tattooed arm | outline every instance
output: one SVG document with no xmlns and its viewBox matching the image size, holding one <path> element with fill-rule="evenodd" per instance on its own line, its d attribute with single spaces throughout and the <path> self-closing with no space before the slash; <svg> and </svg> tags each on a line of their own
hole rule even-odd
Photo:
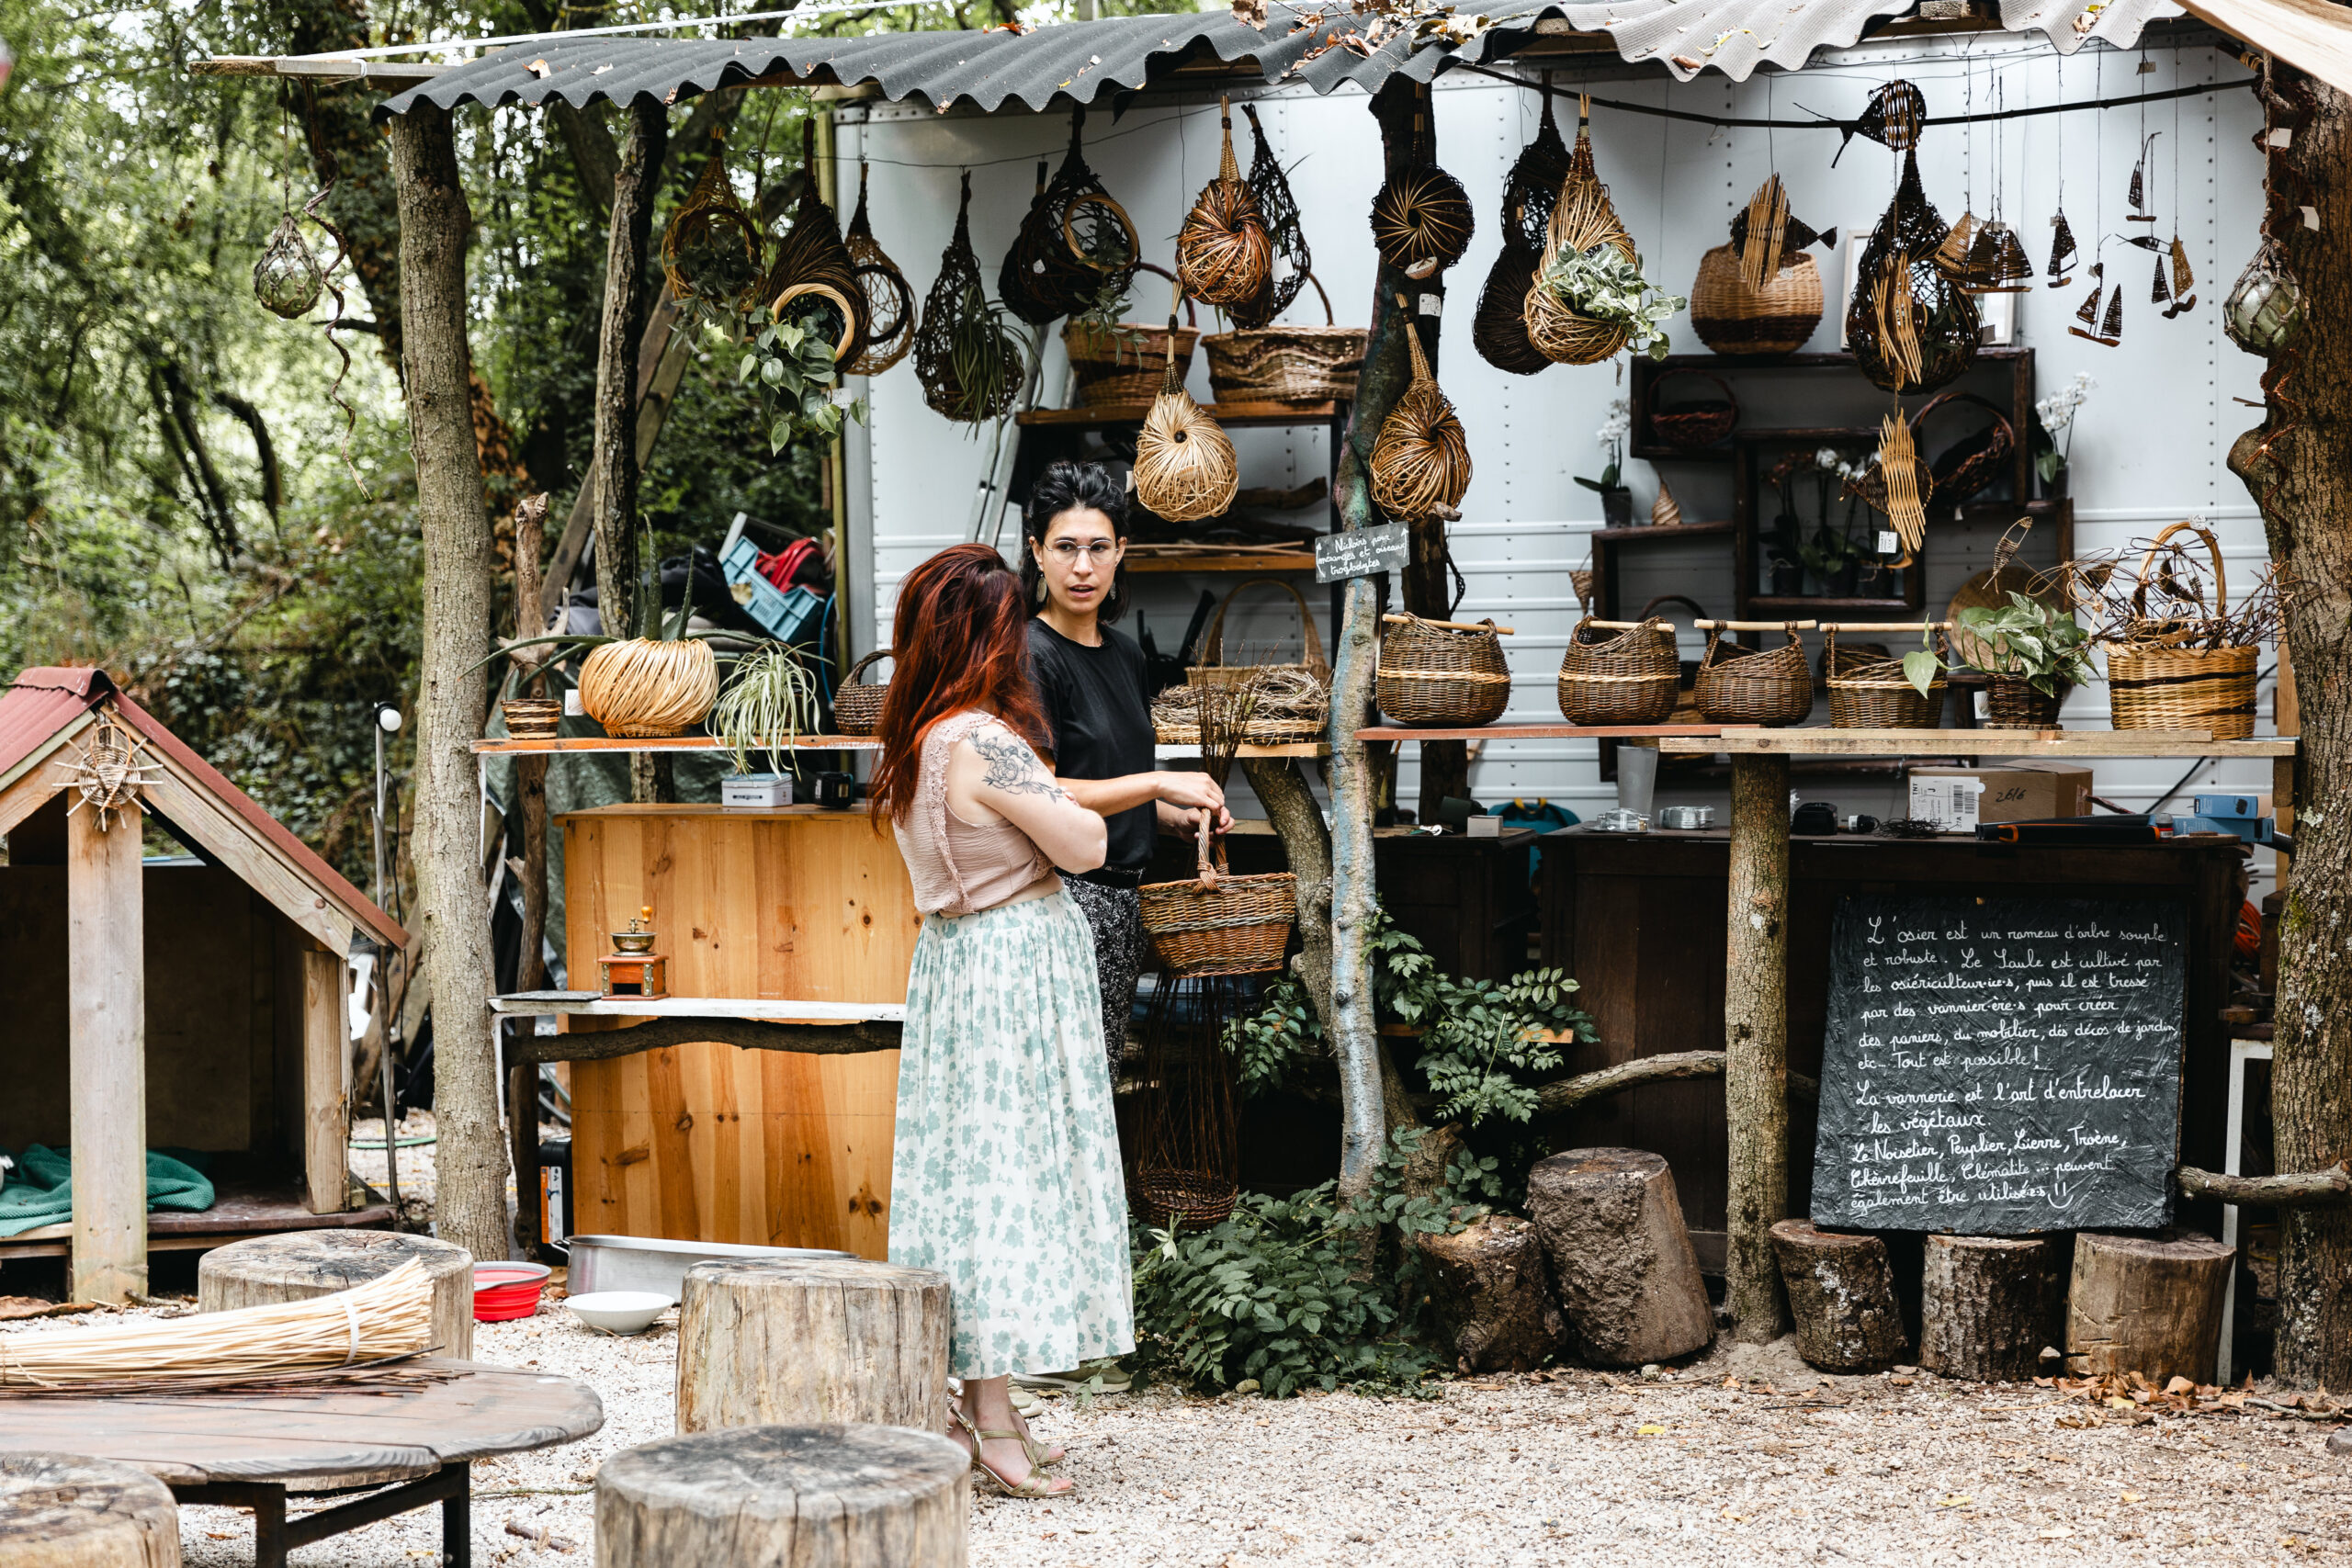
<svg viewBox="0 0 2352 1568">
<path fill-rule="evenodd" d="M 971 823 L 1007 818 L 1029 837 L 1056 866 L 1073 873 L 1092 870 L 1102 865 L 1106 851 L 1106 829 L 1102 816 L 1080 805 L 1050 774 L 1034 750 L 1008 729 L 991 724 L 978 729 L 956 745 L 948 769 L 948 804 L 957 816 Z"/>
</svg>

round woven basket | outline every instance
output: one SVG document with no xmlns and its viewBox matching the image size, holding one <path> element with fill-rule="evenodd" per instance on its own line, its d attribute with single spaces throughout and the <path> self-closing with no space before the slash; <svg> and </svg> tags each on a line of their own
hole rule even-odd
<svg viewBox="0 0 2352 1568">
<path fill-rule="evenodd" d="M 1172 307 L 1168 324 L 1169 347 L 1161 388 L 1150 406 L 1136 441 L 1132 477 L 1136 500 L 1154 515 L 1171 523 L 1193 522 L 1221 515 L 1231 507 L 1238 490 L 1238 466 L 1234 448 L 1220 426 L 1183 390 L 1173 351 L 1177 323 Z"/>
<path fill-rule="evenodd" d="M 1317 674 L 1328 682 L 1329 668 L 1315 619 L 1303 595 L 1295 585 L 1277 579 L 1246 579 L 1230 589 L 1213 617 L 1202 643 L 1201 662 L 1186 669 L 1188 685 L 1230 685 L 1244 682 L 1267 671 L 1296 669 Z M 1224 662 L 1224 632 L 1227 614 L 1238 595 L 1249 588 L 1270 587 L 1288 595 L 1297 608 L 1301 624 L 1302 658 L 1296 663 L 1249 662 L 1228 665 Z"/>
<path fill-rule="evenodd" d="M 2102 645 L 2107 658 L 2113 728 L 2121 729 L 2205 729 L 2218 739 L 2244 739 L 2253 735 L 2260 649 L 2252 645 L 2214 649 L 2171 647 L 2151 642 L 2108 641 Z M 2214 574 L 2214 618 L 2227 615 L 2226 583 L 2222 555 L 2213 533 L 2192 523 L 2176 523 L 2157 535 L 2143 558 L 2132 600 L 2135 609 L 2145 612 L 2149 572 L 2161 547 L 2176 534 L 2185 530 L 2197 534 L 2208 549 Z"/>
<path fill-rule="evenodd" d="M 1397 172 L 1377 192 L 1369 218 L 1374 244 L 1384 262 L 1415 280 L 1426 279 L 1461 259 L 1475 231 L 1475 211 L 1461 182 L 1433 164 L 1419 164 Z"/>
<path fill-rule="evenodd" d="M 1615 631 L 1595 626 L 1589 615 L 1572 631 L 1556 680 L 1559 710 L 1569 722 L 1583 725 L 1644 725 L 1662 722 L 1674 711 L 1679 688 L 1679 663 L 1672 629 L 1653 617 L 1632 628 Z"/>
<path fill-rule="evenodd" d="M 502 700 L 500 705 L 510 739 L 550 739 L 558 735 L 564 703 L 560 698 L 509 698 Z"/>
<path fill-rule="evenodd" d="M 834 693 L 834 728 L 838 734 L 849 737 L 872 737 L 877 731 L 888 690 L 888 681 L 871 684 L 860 683 L 859 678 L 870 666 L 889 656 L 888 649 L 876 649 L 854 663 Z"/>
<path fill-rule="evenodd" d="M 1579 123 L 1568 170 L 1549 221 L 1544 252 L 1525 300 L 1524 318 L 1529 342 L 1553 362 L 1575 365 L 1598 364 L 1611 357 L 1624 347 L 1630 334 L 1623 325 L 1581 315 L 1564 303 L 1544 279 L 1553 265 L 1566 250 L 1588 251 L 1602 243 L 1613 245 L 1630 261 L 1639 262 L 1635 246 L 1615 212 L 1605 186 L 1597 177 L 1589 132 L 1589 98 L 1579 99 Z"/>
<path fill-rule="evenodd" d="M 1769 650 L 1754 649 L 1724 639 L 1720 630 L 1712 630 L 1694 687 L 1695 705 L 1705 721 L 1781 727 L 1799 723 L 1811 715 L 1814 699 L 1812 677 L 1802 642 L 1791 626 L 1785 646 Z"/>
<path fill-rule="evenodd" d="M 1827 689 L 1833 728 L 1939 728 L 1950 682 L 1940 668 L 1931 682 L 1928 694 L 1923 695 L 1904 672 L 1900 659 L 1839 658 L 1834 628 L 1826 633 Z"/>
<path fill-rule="evenodd" d="M 1727 382 L 1703 371 L 1679 369 L 1667 371 L 1649 384 L 1647 423 L 1653 435 L 1662 445 L 1687 451 L 1708 447 L 1729 437 L 1737 424 L 1738 406 Z M 1659 398 L 1663 388 L 1677 376 L 1697 376 L 1713 382 L 1723 396 L 1667 408 Z"/>
<path fill-rule="evenodd" d="M 2044 729 L 2059 728 L 2064 692 L 2046 694 L 2033 688 L 2025 676 L 2010 674 L 1991 674 L 1986 677 L 1987 721 L 1988 728 Z"/>
<path fill-rule="evenodd" d="M 1238 1198 L 1238 1186 L 1233 1178 L 1211 1171 L 1181 1170 L 1157 1168 L 1138 1170 L 1129 1187 L 1149 1224 L 1163 1227 L 1181 1225 L 1194 1230 L 1214 1226 L 1230 1216 Z"/>
<path fill-rule="evenodd" d="M 1742 276 L 1737 247 L 1727 244 L 1710 249 L 1703 256 L 1693 285 L 1689 315 L 1694 333 L 1715 353 L 1725 355 L 1780 356 L 1796 352 L 1810 339 L 1824 312 L 1824 290 L 1818 268 L 1810 255 L 1800 253 L 1759 288 L 1750 288 Z"/>
<path fill-rule="evenodd" d="M 1142 923 L 1169 972 L 1180 974 L 1238 974 L 1275 968 L 1282 964 L 1296 918 L 1295 875 L 1290 872 L 1240 876 L 1222 875 L 1212 888 L 1194 879 L 1145 885 L 1137 890 Z"/>
<path fill-rule="evenodd" d="M 1080 404 L 1093 407 L 1149 403 L 1157 395 L 1165 378 L 1170 335 L 1166 326 L 1123 322 L 1117 333 L 1073 321 L 1066 324 L 1061 334 L 1072 371 Z M 1178 328 L 1173 335 L 1179 385 L 1188 376 L 1200 334 L 1196 328 Z"/>
<path fill-rule="evenodd" d="M 1272 325 L 1208 335 L 1204 341 L 1213 396 L 1219 401 L 1305 404 L 1354 400 L 1367 344 L 1367 329 L 1335 327 L 1329 296 L 1310 272 L 1307 277 L 1322 299 L 1328 323 L 1322 327 Z"/>
<path fill-rule="evenodd" d="M 1374 499 L 1390 517 L 1409 521 L 1453 515 L 1472 480 L 1472 465 L 1463 423 L 1430 371 L 1416 326 L 1408 321 L 1406 325 L 1412 378 L 1385 419 L 1368 461 Z"/>
<path fill-rule="evenodd" d="M 582 709 L 612 736 L 623 738 L 660 738 L 679 735 L 707 714 L 718 694 L 717 663 L 708 642 L 697 639 L 673 642 L 632 638 L 596 646 L 584 660 L 578 683 Z"/>
<path fill-rule="evenodd" d="M 1219 173 L 1203 190 L 1182 224 L 1176 243 L 1176 271 L 1183 292 L 1215 306 L 1248 308 L 1271 280 L 1273 254 L 1272 239 L 1254 195 L 1242 180 L 1233 146 L 1229 99 L 1221 100 L 1223 137 Z"/>
<path fill-rule="evenodd" d="M 1491 724 L 1506 711 L 1510 694 L 1510 677 L 1498 634 L 1489 619 L 1481 630 L 1466 630 L 1407 615 L 1395 618 L 1383 629 L 1375 686 L 1376 705 L 1392 720 L 1407 726 L 1475 727 Z"/>
</svg>

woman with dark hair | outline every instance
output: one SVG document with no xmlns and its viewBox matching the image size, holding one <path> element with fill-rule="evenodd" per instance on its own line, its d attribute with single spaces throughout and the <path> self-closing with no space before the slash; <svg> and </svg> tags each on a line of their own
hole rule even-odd
<svg viewBox="0 0 2352 1568">
<path fill-rule="evenodd" d="M 1095 936 L 1104 1038 L 1111 1077 L 1118 1077 L 1145 943 L 1136 893 L 1158 830 L 1193 833 L 1202 811 L 1215 812 L 1220 830 L 1231 823 L 1221 789 L 1202 773 L 1157 771 L 1144 657 L 1136 643 L 1110 628 L 1130 600 L 1125 567 L 1127 493 L 1116 475 L 1100 464 L 1062 461 L 1048 466 L 1032 487 L 1024 513 L 1022 580 L 1032 611 L 1029 645 L 1057 779 L 1080 803 L 1102 815 L 1108 826 L 1107 857 L 1102 868 L 1065 880 Z"/>
<path fill-rule="evenodd" d="M 1015 574 L 989 547 L 967 543 L 942 551 L 910 572 L 900 588 L 872 797 L 876 821 L 891 821 L 923 920 L 909 980 L 899 1075 L 889 1234 L 890 1261 L 944 1271 L 951 1283 L 950 1371 L 963 1382 L 953 1417 L 983 1479 L 1016 1498 L 1066 1495 L 1071 1485 L 1043 1474 L 1059 1453 L 1032 1440 L 1012 1407 L 1007 1377 L 1127 1353 L 1134 1346 L 1125 1198 L 1102 1041 L 1092 938 L 1054 868 L 1084 874 L 1103 863 L 1105 823 L 1057 784 L 1035 752 L 1046 731 L 1030 678 L 1023 597 Z"/>
</svg>

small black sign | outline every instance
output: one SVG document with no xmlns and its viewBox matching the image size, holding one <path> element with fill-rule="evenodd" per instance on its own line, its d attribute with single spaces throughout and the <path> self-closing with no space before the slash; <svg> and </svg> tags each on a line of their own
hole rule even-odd
<svg viewBox="0 0 2352 1568">
<path fill-rule="evenodd" d="M 1854 895 L 1841 901 L 1832 931 L 1830 985 L 1811 1217 L 1822 1226 L 2009 1235 L 2052 1229 L 2161 1226 L 2169 1221 L 2169 1177 L 2176 1162 L 2183 1045 L 2185 911 L 2176 903 Z"/>
<path fill-rule="evenodd" d="M 1410 553 L 1407 524 L 1398 522 L 1370 528 L 1334 533 L 1314 539 L 1317 581 L 1323 584 L 1405 568 Z"/>
</svg>

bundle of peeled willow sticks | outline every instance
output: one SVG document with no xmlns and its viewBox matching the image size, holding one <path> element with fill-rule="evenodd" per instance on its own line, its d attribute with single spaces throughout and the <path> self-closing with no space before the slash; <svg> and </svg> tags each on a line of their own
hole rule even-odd
<svg viewBox="0 0 2352 1568">
<path fill-rule="evenodd" d="M 383 1277 L 346 1291 L 300 1301 L 158 1321 L 0 1337 L 0 1388 L 66 1389 L 96 1383 L 168 1388 L 319 1369 L 337 1369 L 423 1352 L 430 1347 L 433 1285 L 422 1264 L 412 1260 Z"/>
<path fill-rule="evenodd" d="M 2094 641 L 2124 645 L 2191 649 L 2238 648 L 2276 640 L 2283 629 L 2283 615 L 2295 583 L 2282 563 L 2267 563 L 2251 592 L 2223 599 L 2219 583 L 2210 582 L 2208 566 L 2188 549 L 2167 540 L 2157 544 L 2136 540 L 2114 558 L 2090 557 L 2065 563 L 2057 572 L 2059 590 L 2068 604 L 2086 614 Z M 2146 557 L 2148 564 L 2138 576 L 2131 570 L 2134 557 Z"/>
</svg>

